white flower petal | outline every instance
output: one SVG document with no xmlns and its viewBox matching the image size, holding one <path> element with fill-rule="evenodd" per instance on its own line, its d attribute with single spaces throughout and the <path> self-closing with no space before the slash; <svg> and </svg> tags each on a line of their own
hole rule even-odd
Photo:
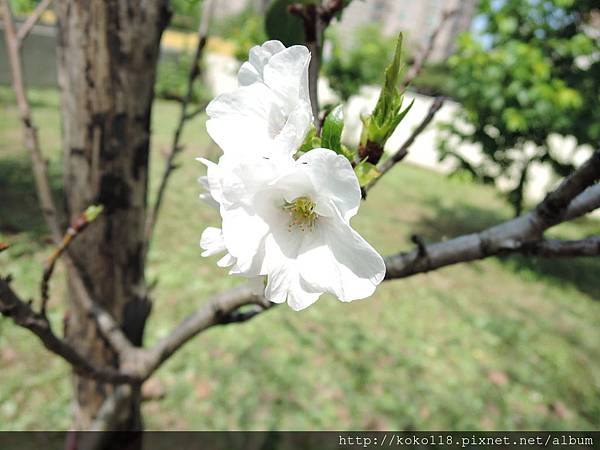
<svg viewBox="0 0 600 450">
<path fill-rule="evenodd" d="M 208 133 L 224 152 L 239 155 L 262 152 L 270 153 L 276 150 L 274 140 L 285 126 L 287 119 L 281 110 L 280 101 L 274 92 L 262 83 L 255 83 L 215 97 L 206 108 L 209 119 L 206 123 Z M 290 153 L 290 148 L 284 150 Z"/>
<path fill-rule="evenodd" d="M 270 233 L 265 240 L 264 262 L 263 267 L 268 276 L 265 291 L 265 298 L 275 303 L 281 303 L 286 302 L 295 310 L 303 309 L 316 302 L 323 291 L 307 289 L 301 282 L 298 267 L 298 255 L 307 234 L 296 229 L 288 229 L 289 218 L 284 214 L 270 222 Z"/>
<path fill-rule="evenodd" d="M 285 50 L 285 46 L 280 41 L 270 40 L 259 46 L 258 45 L 251 48 L 249 54 L 249 60 L 242 65 L 238 73 L 238 83 L 242 86 L 248 85 L 259 81 L 263 81 L 263 71 L 270 58 L 275 54 Z"/>
<path fill-rule="evenodd" d="M 292 172 L 295 168 L 295 162 L 290 155 L 275 155 L 270 158 L 246 158 L 223 154 L 216 169 L 209 169 L 209 181 L 211 189 L 215 191 L 221 205 L 228 207 L 250 205 L 254 197 L 261 194 L 274 180 L 288 172 Z"/>
<path fill-rule="evenodd" d="M 263 75 L 264 83 L 277 93 L 287 106 L 288 113 L 292 110 L 299 98 L 310 106 L 310 102 L 308 86 L 308 69 L 311 57 L 309 50 L 305 46 L 295 45 L 273 55 L 263 69 Z"/>
<path fill-rule="evenodd" d="M 301 283 L 299 279 L 295 279 L 295 285 L 289 290 L 287 302 L 290 307 L 295 311 L 299 311 L 308 307 L 315 303 L 319 298 L 322 292 L 309 292 L 303 288 Z"/>
<path fill-rule="evenodd" d="M 269 273 L 264 293 L 266 299 L 275 303 L 283 303 L 287 301 L 288 305 L 297 311 L 304 309 L 311 305 L 317 301 L 322 292 L 309 292 L 301 285 L 296 263 L 296 261 L 292 260 L 285 264 L 281 265 Z"/>
<path fill-rule="evenodd" d="M 200 246 L 204 251 L 201 255 L 206 257 L 226 251 L 225 243 L 223 237 L 222 230 L 218 228 L 212 227 L 207 227 L 203 232 L 201 236 L 200 242 Z"/>
<path fill-rule="evenodd" d="M 372 295 L 377 285 L 383 280 L 385 273 L 385 264 L 382 257 L 355 231 L 343 221 L 330 218 L 321 218 L 319 223 L 308 238 L 304 242 L 298 261 L 301 277 L 312 290 L 321 290 L 333 293 L 342 301 L 350 301 L 367 297 Z"/>
<path fill-rule="evenodd" d="M 310 103 L 303 101 L 299 101 L 294 108 L 289 114 L 286 122 L 280 133 L 276 138 L 277 144 L 282 147 L 294 149 L 294 153 L 302 144 L 312 124 L 312 113 Z"/>
<path fill-rule="evenodd" d="M 221 170 L 219 166 L 213 162 L 205 158 L 198 158 L 196 159 L 207 167 L 207 175 L 205 179 L 209 189 L 208 189 L 211 196 L 217 203 L 221 203 L 224 201 L 223 196 L 221 185 Z"/>
<path fill-rule="evenodd" d="M 346 158 L 328 149 L 316 148 L 302 155 L 297 161 L 310 178 L 318 195 L 316 202 L 318 207 L 324 208 L 321 213 L 327 211 L 329 216 L 328 201 L 332 201 L 338 209 L 347 223 L 357 213 L 361 199 L 361 193 L 359 183 L 350 163 Z"/>
<path fill-rule="evenodd" d="M 220 267 L 224 268 L 225 267 L 229 267 L 235 264 L 236 260 L 233 256 L 228 253 L 220 259 L 217 263 L 217 266 Z"/>
<path fill-rule="evenodd" d="M 269 230 L 267 223 L 260 216 L 244 207 L 230 208 L 232 209 L 221 208 L 223 234 L 225 245 L 230 254 L 236 258 L 235 272 L 243 273 L 252 276 L 261 275 L 262 267 L 264 248 L 264 240 Z"/>
<path fill-rule="evenodd" d="M 264 293 L 266 299 L 274 303 L 282 303 L 286 302 L 290 283 L 290 277 L 288 268 L 285 266 L 281 266 L 269 273 Z"/>
<path fill-rule="evenodd" d="M 207 192 L 199 194 L 199 198 L 210 206 L 216 209 L 220 208 L 219 207 L 219 203 L 214 199 L 210 193 L 210 187 L 207 176 L 202 176 L 197 179 L 201 185 Z"/>
</svg>

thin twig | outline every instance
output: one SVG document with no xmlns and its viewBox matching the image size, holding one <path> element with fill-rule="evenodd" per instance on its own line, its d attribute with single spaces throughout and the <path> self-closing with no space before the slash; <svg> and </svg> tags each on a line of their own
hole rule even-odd
<svg viewBox="0 0 600 450">
<path fill-rule="evenodd" d="M 75 236 L 73 228 L 69 227 L 61 242 L 54 250 L 45 264 L 40 287 L 41 299 L 41 303 L 40 314 L 46 318 L 47 304 L 49 300 L 49 283 L 53 273 L 56 263 L 61 255 L 71 243 Z"/>
<path fill-rule="evenodd" d="M 386 173 L 397 163 L 404 159 L 407 155 L 410 148 L 418 136 L 421 134 L 434 118 L 445 102 L 445 98 L 440 96 L 435 98 L 426 115 L 418 126 L 417 126 L 406 140 L 392 156 L 384 161 L 378 168 L 380 175 L 372 180 L 368 185 L 363 188 L 363 194 L 365 195 L 377 182 L 382 176 Z"/>
<path fill-rule="evenodd" d="M 17 36 L 13 16 L 8 0 L 0 0 L 0 6 L 5 25 L 5 39 L 11 72 L 13 88 L 24 129 L 25 139 L 25 145 L 31 156 L 37 193 L 43 214 L 51 232 L 55 244 L 59 245 L 62 239 L 62 235 L 59 216 L 52 195 L 46 163 L 41 153 L 36 126 L 34 124 L 30 106 L 25 89 L 22 68 L 22 63 L 19 48 L 19 40 Z"/>
<path fill-rule="evenodd" d="M 145 259 L 152 239 L 157 219 L 161 208 L 168 181 L 172 173 L 176 167 L 174 161 L 177 155 L 182 151 L 183 147 L 180 143 L 180 139 L 186 122 L 193 117 L 188 114 L 188 107 L 193 95 L 194 82 L 201 75 L 200 63 L 205 46 L 207 41 L 210 24 L 216 0 L 204 0 L 202 3 L 202 14 L 197 34 L 197 41 L 188 76 L 186 93 L 180 104 L 181 107 L 179 120 L 174 134 L 170 150 L 167 156 L 165 169 L 161 178 L 155 203 L 149 214 L 146 222 L 143 254 Z"/>
<path fill-rule="evenodd" d="M 440 21 L 429 37 L 427 44 L 417 56 L 408 70 L 399 90 L 404 90 L 409 85 L 410 85 L 415 78 L 422 70 L 425 64 L 429 58 L 434 47 L 437 37 L 448 20 L 458 12 L 458 9 L 446 11 L 442 14 Z"/>
<path fill-rule="evenodd" d="M 40 290 L 41 294 L 41 307 L 40 314 L 44 317 L 46 317 L 46 310 L 49 297 L 49 283 L 51 278 L 57 261 L 76 237 L 85 230 L 90 223 L 96 218 L 96 215 L 90 216 L 87 212 L 83 212 L 77 219 L 68 229 L 63 238 L 60 245 L 56 246 L 54 250 L 46 262 L 43 273 Z"/>
<path fill-rule="evenodd" d="M 36 7 L 32 13 L 28 16 L 26 20 L 21 26 L 18 30 L 17 35 L 17 39 L 20 47 L 23 41 L 28 35 L 31 31 L 42 15 L 52 2 L 52 0 L 42 0 Z"/>
<path fill-rule="evenodd" d="M 199 107 L 192 111 L 186 114 L 185 119 L 186 121 L 195 118 L 196 116 L 205 112 L 207 105 L 208 107 L 208 102 L 203 102 Z"/>
</svg>

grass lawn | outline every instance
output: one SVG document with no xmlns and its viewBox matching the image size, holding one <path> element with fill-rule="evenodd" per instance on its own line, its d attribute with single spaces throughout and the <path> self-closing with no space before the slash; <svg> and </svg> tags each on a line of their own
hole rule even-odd
<svg viewBox="0 0 600 450">
<path fill-rule="evenodd" d="M 512 257 L 456 266 L 403 280 L 384 283 L 371 299 L 345 305 L 328 296 L 306 311 L 296 313 L 282 306 L 248 323 L 211 329 L 188 344 L 157 373 L 152 388 L 166 390 L 165 399 L 144 403 L 145 422 L 149 429 L 243 430 L 272 429 L 465 429 L 600 429 L 600 262 L 597 258 L 550 261 Z M 148 279 L 158 281 L 154 296 L 154 312 L 147 328 L 147 344 L 152 344 L 209 296 L 237 282 L 216 266 L 217 257 L 203 260 L 197 243 L 204 226 L 218 224 L 217 214 L 199 202 L 197 178 L 205 169 L 193 159 L 202 155 L 215 159 L 219 152 L 208 140 L 201 117 L 188 125 L 183 140 L 186 146 L 166 197 L 148 267 Z M 510 209 L 494 190 L 446 178 L 426 170 L 401 164 L 372 191 L 352 224 L 384 255 L 410 248 L 410 235 L 417 232 L 430 242 L 482 228 L 510 217 Z M 0 94 L 0 238 L 13 246 L 0 256 L 0 274 L 12 273 L 17 290 L 36 299 L 42 264 L 52 249 L 37 204 L 27 156 L 22 148 L 21 129 L 9 90 L 1 89 Z M 70 421 L 71 385 L 67 364 L 47 353 L 33 336 L 0 317 L 0 430 L 67 429 Z M 61 187 L 59 104 L 56 92 L 38 91 L 31 93 L 44 151 L 51 159 L 52 182 L 59 196 Z M 154 111 L 151 189 L 154 193 L 177 114 L 177 104 L 158 101 Z M 65 308 L 64 272 L 60 267 L 52 283 L 51 316 L 59 331 Z M 554 229 L 552 235 L 573 238 L 600 233 L 600 221 L 583 219 Z"/>
</svg>

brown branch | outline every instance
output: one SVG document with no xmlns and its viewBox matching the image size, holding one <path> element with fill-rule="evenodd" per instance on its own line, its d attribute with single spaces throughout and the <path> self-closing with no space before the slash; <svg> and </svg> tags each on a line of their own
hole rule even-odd
<svg viewBox="0 0 600 450">
<path fill-rule="evenodd" d="M 593 185 L 600 177 L 600 150 L 597 150 L 584 164 L 568 177 L 531 212 L 481 232 L 463 236 L 444 242 L 428 245 L 417 239 L 418 247 L 415 251 L 392 256 L 386 258 L 386 280 L 399 278 L 436 269 L 447 265 L 470 261 L 508 252 L 518 252 L 528 254 L 535 252 L 540 256 L 552 257 L 565 256 L 595 256 L 598 251 L 598 236 L 577 242 L 563 241 L 540 241 L 540 237 L 545 230 L 565 220 L 571 220 L 600 207 L 600 185 Z M 152 349 L 146 350 L 143 373 L 146 378 L 183 345 L 196 335 L 215 325 L 230 322 L 223 319 L 224 315 L 229 317 L 245 305 L 255 304 L 265 309 L 254 310 L 247 317 L 252 318 L 271 306 L 264 298 L 255 295 L 249 287 L 243 286 L 218 295 L 182 322 L 165 338 Z"/>
<path fill-rule="evenodd" d="M 111 314 L 101 307 L 99 303 L 95 301 L 91 293 L 91 290 L 80 276 L 74 276 L 70 279 L 72 288 L 77 292 L 73 299 L 79 302 L 79 306 L 85 311 L 88 316 L 94 320 L 102 336 L 105 338 L 120 357 L 133 352 L 136 348 L 127 337 L 122 330 Z M 73 260 L 66 254 L 64 259 L 67 269 L 71 273 L 80 273 Z"/>
<path fill-rule="evenodd" d="M 44 317 L 46 317 L 46 309 L 49 298 L 49 283 L 57 261 L 76 237 L 85 230 L 92 221 L 96 218 L 98 213 L 102 211 L 102 207 L 96 207 L 97 213 L 92 213 L 89 210 L 81 214 L 73 224 L 68 229 L 61 242 L 54 250 L 48 259 L 45 265 L 42 277 L 40 290 L 42 302 L 40 314 Z"/>
<path fill-rule="evenodd" d="M 415 237 L 419 247 L 412 252 L 386 257 L 386 280 L 405 277 L 457 263 L 470 261 L 504 253 L 516 252 L 547 257 L 576 256 L 597 256 L 599 237 L 594 237 L 579 241 L 544 241 L 539 238 L 545 230 L 565 220 L 571 220 L 600 207 L 600 185 L 589 186 L 596 182 L 600 176 L 600 149 L 593 156 L 570 176 L 536 208 L 529 213 L 481 232 L 463 236 L 444 242 L 427 245 Z M 215 325 L 243 321 L 252 318 L 273 306 L 260 296 L 256 296 L 248 286 L 241 286 L 216 296 L 206 304 L 175 327 L 171 333 L 153 348 L 140 351 L 139 358 L 144 379 L 148 377 L 182 346 L 196 335 Z M 247 305 L 255 305 L 259 307 L 244 313 L 238 310 Z M 552 214 L 545 212 L 550 208 Z"/>
<path fill-rule="evenodd" d="M 575 219 L 595 210 L 600 208 L 600 184 L 596 184 L 588 188 L 580 194 L 570 203 L 565 215 L 565 221 Z"/>
<path fill-rule="evenodd" d="M 247 321 L 262 312 L 270 309 L 273 305 L 260 296 L 257 296 L 249 286 L 243 285 L 215 296 L 200 308 L 174 327 L 171 333 L 152 348 L 145 350 L 140 350 L 138 356 L 143 366 L 140 371 L 146 379 L 184 344 L 200 333 L 213 326 Z M 253 304 L 255 307 L 246 312 L 240 311 L 240 308 Z"/>
<path fill-rule="evenodd" d="M 1 253 L 6 250 L 10 247 L 10 245 L 6 243 L 0 242 L 0 253 Z"/>
<path fill-rule="evenodd" d="M 322 42 L 325 25 L 317 11 L 317 6 L 314 4 L 295 3 L 288 6 L 288 11 L 302 20 L 305 38 L 305 45 L 308 49 L 311 55 L 308 71 L 309 95 L 313 118 L 313 123 L 319 133 L 321 126 L 319 118 L 318 83 L 321 61 Z"/>
<path fill-rule="evenodd" d="M 12 84 L 24 129 L 25 145 L 31 156 L 37 193 L 43 214 L 51 232 L 54 242 L 58 245 L 61 241 L 62 235 L 59 217 L 52 196 L 46 164 L 41 153 L 37 130 L 32 117 L 30 105 L 25 90 L 19 44 L 12 13 L 8 0 L 0 0 L 0 6 L 5 25 L 5 38 L 12 79 Z"/>
<path fill-rule="evenodd" d="M 459 11 L 456 9 L 454 10 L 450 10 L 443 13 L 440 21 L 429 37 L 427 44 L 415 59 L 413 63 L 408 70 L 400 88 L 401 91 L 405 89 L 419 75 L 430 56 L 435 44 L 437 37 L 448 20 L 455 15 Z"/>
<path fill-rule="evenodd" d="M 379 179 L 395 165 L 406 157 L 410 148 L 418 136 L 421 134 L 434 118 L 445 102 L 445 98 L 440 96 L 435 98 L 426 115 L 418 126 L 413 131 L 411 134 L 395 153 L 389 158 L 384 161 L 378 168 L 380 175 L 374 179 L 367 185 L 363 187 L 363 196 L 377 183 Z"/>
<path fill-rule="evenodd" d="M 99 368 L 90 363 L 86 357 L 81 354 L 65 341 L 57 337 L 52 330 L 48 319 L 40 314 L 35 313 L 29 304 L 20 299 L 10 286 L 8 278 L 0 278 L 0 314 L 11 318 L 18 325 L 29 330 L 39 338 L 47 349 L 56 354 L 72 365 L 75 371 L 85 376 L 102 381 L 113 383 L 139 383 L 141 379 L 137 376 L 110 368 Z"/>
<path fill-rule="evenodd" d="M 188 114 L 188 107 L 192 99 L 193 93 L 194 83 L 201 73 L 200 67 L 200 63 L 205 46 L 207 41 L 211 18 L 213 13 L 216 0 L 204 0 L 202 3 L 202 13 L 197 35 L 197 41 L 188 76 L 186 92 L 185 96 L 180 100 L 180 117 L 173 138 L 170 150 L 167 156 L 165 169 L 161 178 L 155 203 L 149 214 L 146 222 L 144 247 L 143 251 L 144 257 L 146 257 L 152 238 L 169 179 L 176 167 L 174 161 L 178 154 L 182 151 L 183 147 L 180 143 L 181 136 L 186 122 L 193 117 Z"/>
<path fill-rule="evenodd" d="M 564 241 L 560 240 L 545 240 L 528 242 L 523 244 L 519 252 L 529 256 L 533 256 L 550 258 L 571 257 L 591 257 L 600 256 L 600 236 L 592 236 L 584 239 Z"/>
<path fill-rule="evenodd" d="M 564 220 L 570 220 L 600 207 L 600 185 L 594 185 L 581 192 L 586 183 L 592 184 L 599 176 L 600 152 L 596 152 L 594 156 L 566 180 L 533 211 L 518 218 L 476 234 L 464 236 L 440 243 L 427 245 L 415 238 L 419 248 L 413 252 L 386 258 L 386 280 L 408 276 L 453 264 L 505 253 L 515 252 L 546 257 L 583 256 L 597 256 L 600 252 L 600 236 L 595 236 L 579 241 L 545 241 L 534 238 L 546 229 Z M 89 375 L 110 382 L 137 383 L 147 379 L 171 356 L 192 338 L 213 326 L 246 321 L 277 305 L 268 302 L 261 296 L 257 296 L 249 286 L 241 286 L 217 295 L 175 327 L 171 333 L 149 350 L 131 347 L 121 354 L 121 373 L 110 370 L 102 372 L 95 368 L 83 367 Z M 549 218 L 538 213 L 549 203 L 562 203 L 573 195 L 577 195 L 562 213 Z M 7 301 L 4 287 L 9 285 L 0 280 L 0 313 L 14 317 L 13 309 Z M 73 355 L 64 356 L 58 353 L 78 368 L 81 362 Z M 250 305 L 255 306 L 246 310 L 241 309 Z M 109 409 L 114 402 L 107 404 Z M 19 308 L 23 307 L 20 301 Z"/>
<path fill-rule="evenodd" d="M 484 258 L 505 253 L 526 252 L 533 242 L 539 242 L 542 235 L 549 228 L 564 221 L 571 220 L 595 209 L 600 205 L 600 185 L 593 185 L 600 176 L 600 150 L 597 150 L 588 161 L 568 177 L 533 210 L 514 219 L 487 229 L 481 232 L 465 235 L 442 242 L 427 245 L 422 249 L 386 257 L 386 279 L 402 278 L 419 273 L 431 271 L 445 266 Z M 573 244 L 564 244 L 563 247 L 573 249 Z M 552 252 L 548 250 L 547 255 L 552 257 Z M 547 248 L 541 245 L 540 249 Z M 580 256 L 586 256 L 585 252 Z"/>
<path fill-rule="evenodd" d="M 570 176 L 535 209 L 529 213 L 479 233 L 463 236 L 444 242 L 427 245 L 415 238 L 419 245 L 417 250 L 386 258 L 386 280 L 404 277 L 436 269 L 447 265 L 470 261 L 504 253 L 515 252 L 550 257 L 573 256 L 595 256 L 598 251 L 598 236 L 579 241 L 541 241 L 540 237 L 546 229 L 563 221 L 573 219 L 600 207 L 600 185 L 593 185 L 600 175 L 600 151 L 596 151 L 593 156 Z M 150 349 L 131 348 L 122 354 L 125 360 L 124 366 L 135 368 L 130 371 L 145 380 L 189 340 L 213 326 L 246 321 L 275 306 L 256 294 L 249 286 L 241 286 L 215 296 L 206 304 L 175 326 L 172 332 Z M 256 306 L 247 310 L 241 309 L 249 305 Z M 564 205 L 562 212 L 557 209 Z M 545 212 L 550 208 L 552 214 Z"/>
<path fill-rule="evenodd" d="M 38 21 L 41 16 L 49 6 L 52 2 L 52 0 L 42 0 L 36 7 L 19 29 L 16 36 L 20 47 L 23 41 L 28 35 Z"/>
<path fill-rule="evenodd" d="M 208 107 L 208 102 L 203 102 L 199 107 L 185 115 L 185 121 L 190 120 L 194 118 L 198 115 L 204 112 L 205 112 L 207 105 Z"/>
</svg>

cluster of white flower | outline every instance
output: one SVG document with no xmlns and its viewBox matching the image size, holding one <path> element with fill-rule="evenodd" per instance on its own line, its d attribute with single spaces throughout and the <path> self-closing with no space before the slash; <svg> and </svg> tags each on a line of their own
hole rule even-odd
<svg viewBox="0 0 600 450">
<path fill-rule="evenodd" d="M 254 280 L 269 301 L 280 303 L 287 302 L 295 310 L 306 308 L 317 300 L 322 293 L 329 292 L 345 302 L 370 296 L 385 275 L 384 259 L 350 226 L 350 219 L 357 214 L 361 198 L 359 183 L 349 161 L 331 150 L 316 148 L 294 158 L 312 124 L 312 117 L 308 86 L 309 51 L 303 46 L 284 47 L 280 41 L 269 41 L 250 50 L 249 61 L 242 65 L 238 74 L 239 88 L 230 93 L 218 96 L 207 107 L 208 120 L 206 125 L 209 134 L 224 152 L 217 164 L 199 158 L 207 167 L 207 176 L 200 179 L 207 192 L 200 197 L 218 209 L 222 218 L 222 229 L 209 227 L 202 234 L 200 245 L 204 249 L 203 256 L 226 253 L 217 263 L 222 267 L 231 267 L 230 272 Z"/>
</svg>

